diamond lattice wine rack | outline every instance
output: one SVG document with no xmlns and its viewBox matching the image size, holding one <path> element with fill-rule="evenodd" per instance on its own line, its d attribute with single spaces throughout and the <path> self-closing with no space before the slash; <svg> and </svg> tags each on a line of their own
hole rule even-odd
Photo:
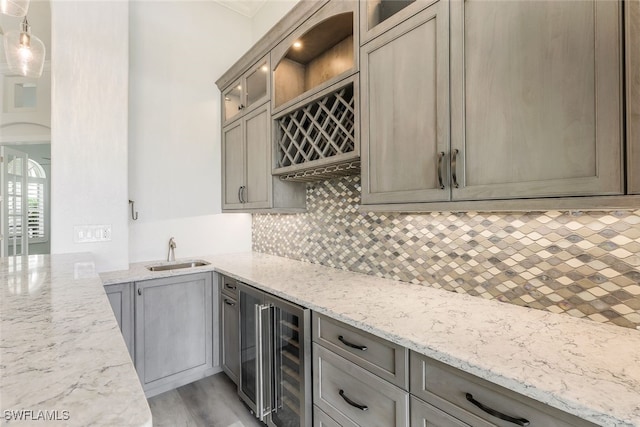
<svg viewBox="0 0 640 427">
<path fill-rule="evenodd" d="M 359 154 L 357 139 L 356 112 L 357 87 L 355 79 L 351 78 L 339 85 L 319 94 L 307 104 L 277 117 L 275 121 L 276 157 L 276 167 L 273 172 L 283 180 L 310 181 L 360 173 Z"/>
</svg>

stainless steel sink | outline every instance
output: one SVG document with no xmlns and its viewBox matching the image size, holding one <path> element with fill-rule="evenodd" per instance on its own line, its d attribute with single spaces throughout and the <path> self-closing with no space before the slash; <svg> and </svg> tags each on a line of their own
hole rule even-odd
<svg viewBox="0 0 640 427">
<path fill-rule="evenodd" d="M 191 261 L 183 261 L 146 266 L 147 269 L 151 271 L 162 271 L 182 269 L 198 267 L 208 265 L 211 263 L 201 260 L 193 260 Z"/>
</svg>

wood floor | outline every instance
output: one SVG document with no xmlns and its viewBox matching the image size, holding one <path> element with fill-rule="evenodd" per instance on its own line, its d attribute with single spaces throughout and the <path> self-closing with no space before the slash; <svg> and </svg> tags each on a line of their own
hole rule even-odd
<svg viewBox="0 0 640 427">
<path fill-rule="evenodd" d="M 222 372 L 179 388 L 153 397 L 148 400 L 152 414 L 154 427 L 265 427 L 252 416 L 247 408 L 238 397 L 235 384 Z"/>
</svg>

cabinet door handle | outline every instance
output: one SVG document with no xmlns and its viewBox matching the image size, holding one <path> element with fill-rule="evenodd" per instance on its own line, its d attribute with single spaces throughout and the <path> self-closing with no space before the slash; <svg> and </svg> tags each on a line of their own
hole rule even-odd
<svg viewBox="0 0 640 427">
<path fill-rule="evenodd" d="M 338 338 L 342 343 L 349 347 L 363 351 L 367 351 L 367 347 L 365 346 L 354 344 L 347 341 L 346 341 L 342 335 L 338 336 Z"/>
<path fill-rule="evenodd" d="M 242 203 L 247 203 L 247 188 L 246 186 L 242 186 L 241 188 L 242 198 Z"/>
<path fill-rule="evenodd" d="M 238 109 L 239 111 L 244 109 L 246 107 L 242 104 L 241 103 L 238 107 Z"/>
<path fill-rule="evenodd" d="M 138 295 L 141 296 L 142 294 L 142 290 L 140 287 L 137 291 Z"/>
<path fill-rule="evenodd" d="M 246 199 L 244 198 L 246 186 L 240 186 L 238 192 L 238 198 L 241 204 L 242 203 L 246 203 Z"/>
<path fill-rule="evenodd" d="M 451 172 L 453 187 L 455 188 L 459 188 L 459 184 L 457 180 L 457 157 L 459 153 L 459 149 L 454 149 L 453 152 L 451 163 Z"/>
<path fill-rule="evenodd" d="M 504 414 L 498 411 L 486 406 L 474 399 L 472 394 L 466 392 L 466 399 L 474 405 L 483 411 L 497 418 L 501 419 L 505 421 L 510 422 L 519 426 L 529 426 L 530 422 L 524 418 L 515 418 Z"/>
<path fill-rule="evenodd" d="M 367 411 L 368 410 L 368 406 L 359 404 L 350 399 L 345 395 L 344 390 L 340 389 L 339 391 L 339 395 L 345 400 L 345 402 L 354 407 L 363 411 Z"/>
<path fill-rule="evenodd" d="M 224 299 L 224 303 L 230 306 L 234 306 L 237 304 L 227 299 Z"/>
<path fill-rule="evenodd" d="M 441 189 L 445 189 L 445 186 L 443 182 L 442 168 L 444 156 L 445 156 L 445 152 L 440 152 L 438 155 L 437 172 L 438 170 L 438 180 L 439 188 Z"/>
</svg>

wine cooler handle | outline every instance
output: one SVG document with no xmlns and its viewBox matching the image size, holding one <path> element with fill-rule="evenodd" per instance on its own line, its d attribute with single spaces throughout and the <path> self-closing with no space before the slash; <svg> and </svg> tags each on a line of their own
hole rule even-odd
<svg viewBox="0 0 640 427">
<path fill-rule="evenodd" d="M 270 325 L 272 306 L 268 304 L 255 305 L 256 315 L 256 349 L 257 355 L 256 359 L 257 363 L 256 396 L 256 404 L 257 416 L 260 421 L 265 422 L 266 416 L 270 413 L 271 401 L 271 372 L 265 372 L 265 357 L 267 357 L 267 366 L 271 368 L 271 359 L 270 355 L 271 349 L 269 336 L 264 336 L 264 325 Z M 269 317 L 265 324 L 264 318 L 265 312 Z M 266 389 L 268 394 L 264 393 Z"/>
</svg>

